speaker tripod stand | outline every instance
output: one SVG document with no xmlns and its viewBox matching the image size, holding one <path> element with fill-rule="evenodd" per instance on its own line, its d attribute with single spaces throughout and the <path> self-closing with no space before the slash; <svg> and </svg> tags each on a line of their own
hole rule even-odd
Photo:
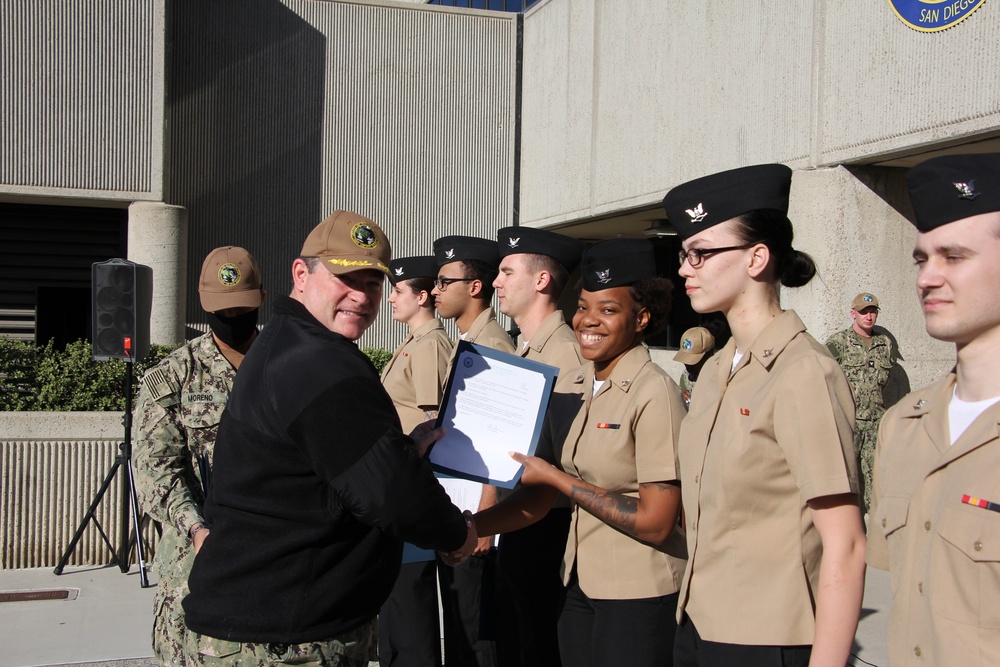
<svg viewBox="0 0 1000 667">
<path fill-rule="evenodd" d="M 119 453 L 90 505 L 86 514 L 77 529 L 68 547 L 54 570 L 55 575 L 61 575 L 66 565 L 88 524 L 92 519 L 104 542 L 112 553 L 114 563 L 118 565 L 122 573 L 129 572 L 131 559 L 131 548 L 134 543 L 138 563 L 141 588 L 150 587 L 148 578 L 138 505 L 134 481 L 134 472 L 131 464 L 132 444 L 132 414 L 133 364 L 130 359 L 126 362 L 125 387 L 126 409 L 123 416 L 124 440 L 119 446 Z M 96 516 L 96 510 L 119 472 L 121 472 L 121 506 L 119 514 L 119 545 L 117 551 Z M 127 348 L 131 341 L 126 341 Z M 132 529 L 130 538 L 130 524 Z"/>
</svg>

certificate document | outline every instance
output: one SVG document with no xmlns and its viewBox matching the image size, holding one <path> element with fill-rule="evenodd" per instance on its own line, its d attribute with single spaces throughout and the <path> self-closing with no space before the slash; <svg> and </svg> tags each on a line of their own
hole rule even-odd
<svg viewBox="0 0 1000 667">
<path fill-rule="evenodd" d="M 429 459 L 434 469 L 452 476 L 512 489 L 521 475 L 523 468 L 508 455 L 511 450 L 532 456 L 535 452 L 544 417 L 558 372 L 557 368 L 481 346 L 460 341 L 439 414 L 438 425 L 445 427 L 446 433 L 431 449 Z"/>
</svg>

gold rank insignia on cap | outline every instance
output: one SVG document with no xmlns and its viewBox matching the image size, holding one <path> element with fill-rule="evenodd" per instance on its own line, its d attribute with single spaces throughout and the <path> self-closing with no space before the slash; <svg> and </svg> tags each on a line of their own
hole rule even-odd
<svg viewBox="0 0 1000 667">
<path fill-rule="evenodd" d="M 229 263 L 225 263 L 219 268 L 218 275 L 219 282 L 226 286 L 232 286 L 237 285 L 240 281 L 242 276 L 240 270 L 235 264 Z"/>
</svg>

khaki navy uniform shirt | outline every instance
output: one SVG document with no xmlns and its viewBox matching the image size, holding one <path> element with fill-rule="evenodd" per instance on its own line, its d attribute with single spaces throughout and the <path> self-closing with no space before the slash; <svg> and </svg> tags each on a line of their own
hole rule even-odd
<svg viewBox="0 0 1000 667">
<path fill-rule="evenodd" d="M 489 307 L 478 315 L 464 336 L 459 339 L 508 353 L 514 353 L 515 349 L 511 338 L 496 320 L 493 307 Z M 453 364 L 458 351 L 457 343 L 451 355 L 443 382 L 447 382 Z"/>
<path fill-rule="evenodd" d="M 854 405 L 845 375 L 824 346 L 811 337 L 794 311 L 785 311 L 760 333 L 730 375 L 735 349 L 734 339 L 708 361 L 699 374 L 698 386 L 680 433 L 679 459 L 689 558 L 678 607 L 678 621 L 686 612 L 705 641 L 749 645 L 812 645 L 822 545 L 806 501 L 835 494 L 858 493 L 858 483 L 852 436 Z"/>
<path fill-rule="evenodd" d="M 875 471 L 874 499 L 868 538 L 868 564 L 891 572 L 893 599 L 888 629 L 889 658 L 892 667 L 907 665 L 982 667 L 1000 665 L 1000 512 L 970 504 L 976 499 L 1000 504 L 1000 404 L 991 405 L 951 446 L 948 411 L 956 380 L 954 373 L 931 386 L 908 395 L 886 413 L 881 423 Z"/>
<path fill-rule="evenodd" d="M 425 421 L 424 411 L 436 411 L 440 404 L 445 375 L 452 349 L 452 345 L 440 321 L 435 318 L 414 329 L 395 350 L 392 357 L 382 371 L 381 380 L 387 392 L 392 399 L 400 419 L 403 432 L 410 433 L 416 426 Z"/>
<path fill-rule="evenodd" d="M 561 311 L 555 311 L 542 320 L 539 326 L 526 346 L 522 343 L 519 349 L 520 357 L 557 367 L 560 371 L 560 376 L 586 363 L 581 354 L 576 336 L 571 327 L 567 324 Z"/>
<path fill-rule="evenodd" d="M 637 498 L 640 484 L 677 480 L 675 445 L 685 411 L 677 385 L 651 360 L 648 350 L 640 344 L 622 357 L 595 396 L 593 363 L 589 363 L 562 377 L 553 396 L 539 449 L 569 474 L 607 490 Z M 676 526 L 663 552 L 622 533 L 574 504 L 563 568 L 563 580 L 567 584 L 575 564 L 581 589 L 591 599 L 640 599 L 677 593 L 683 572 L 685 551 L 683 531 Z"/>
</svg>

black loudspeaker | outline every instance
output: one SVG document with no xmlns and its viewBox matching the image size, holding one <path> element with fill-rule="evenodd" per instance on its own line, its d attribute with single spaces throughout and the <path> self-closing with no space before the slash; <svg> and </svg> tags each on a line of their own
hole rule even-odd
<svg viewBox="0 0 1000 667">
<path fill-rule="evenodd" d="M 122 259 L 113 259 L 92 264 L 92 302 L 93 312 L 92 347 L 94 360 L 122 359 L 131 363 L 146 356 L 150 346 L 150 321 L 152 297 L 152 268 Z"/>
</svg>

